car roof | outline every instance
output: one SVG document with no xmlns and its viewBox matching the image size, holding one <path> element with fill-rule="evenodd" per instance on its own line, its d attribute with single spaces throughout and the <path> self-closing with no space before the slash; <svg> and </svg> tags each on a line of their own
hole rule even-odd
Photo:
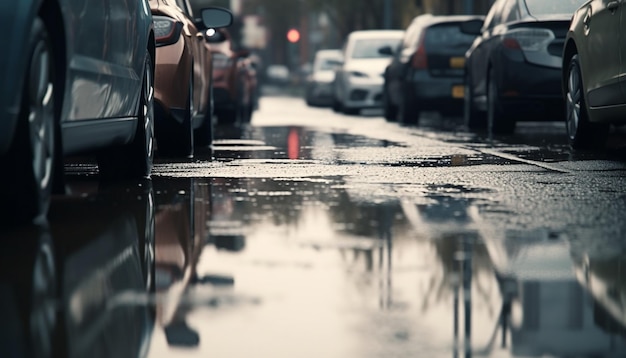
<svg viewBox="0 0 626 358">
<path fill-rule="evenodd" d="M 404 30 L 357 30 L 359 31 L 354 31 L 349 34 L 349 38 L 354 39 L 363 39 L 382 38 L 386 38 L 395 37 L 402 38 L 404 34 Z"/>
<path fill-rule="evenodd" d="M 424 27 L 429 26 L 445 23 L 454 22 L 462 22 L 470 20 L 480 20 L 484 19 L 484 15 L 436 15 L 426 14 L 424 15 L 420 15 L 414 18 L 411 24 L 412 25 L 417 22 L 422 23 Z"/>
<path fill-rule="evenodd" d="M 341 50 L 337 49 L 322 49 L 324 50 L 319 50 L 316 52 L 316 56 L 319 57 L 330 58 L 341 57 Z"/>
</svg>

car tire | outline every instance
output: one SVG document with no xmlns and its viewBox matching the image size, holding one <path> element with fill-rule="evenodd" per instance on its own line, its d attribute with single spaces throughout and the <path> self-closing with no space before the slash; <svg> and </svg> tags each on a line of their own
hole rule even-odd
<svg viewBox="0 0 626 358">
<path fill-rule="evenodd" d="M 342 105 L 340 101 L 337 98 L 333 97 L 332 106 L 332 110 L 336 113 L 341 113 L 342 111 Z"/>
<path fill-rule="evenodd" d="M 179 123 L 173 120 L 163 122 L 158 131 L 157 142 L 159 154 L 167 156 L 192 158 L 194 154 L 194 132 L 192 120 L 194 111 L 193 98 L 193 73 L 190 73 L 189 86 L 186 106 L 182 123 Z M 192 63 L 191 68 L 194 68 Z"/>
<path fill-rule="evenodd" d="M 566 109 L 566 127 L 570 146 L 574 149 L 600 149 L 606 144 L 609 128 L 608 124 L 600 123 L 591 123 L 589 120 L 588 110 L 586 104 L 580 69 L 579 57 L 576 53 L 569 62 L 567 74 L 567 78 L 566 99 L 565 103 Z"/>
<path fill-rule="evenodd" d="M 410 93 L 405 90 L 400 98 L 400 103 L 398 107 L 397 117 L 398 122 L 404 125 L 419 125 L 420 113 L 417 104 L 414 100 L 414 96 L 411 96 Z"/>
<path fill-rule="evenodd" d="M 209 146 L 212 145 L 214 132 L 213 119 L 214 108 L 213 99 L 213 87 L 211 84 L 209 91 L 209 95 L 208 106 L 201 126 L 194 130 L 194 145 L 196 148 Z"/>
<path fill-rule="evenodd" d="M 342 113 L 346 115 L 359 115 L 361 111 L 361 109 L 359 108 L 350 108 L 343 106 L 342 107 Z"/>
<path fill-rule="evenodd" d="M 487 122 L 486 113 L 478 110 L 475 106 L 473 102 L 473 98 L 472 83 L 469 77 L 465 79 L 464 104 L 464 108 L 463 113 L 464 123 L 469 130 L 483 130 L 487 128 Z"/>
<path fill-rule="evenodd" d="M 488 108 L 487 117 L 487 126 L 490 135 L 495 134 L 511 134 L 515 131 L 516 121 L 512 118 L 504 113 L 502 102 L 500 98 L 497 83 L 495 79 L 495 71 L 492 66 L 489 72 L 488 83 L 487 104 Z"/>
<path fill-rule="evenodd" d="M 44 22 L 40 17 L 35 17 L 30 30 L 27 72 L 24 73 L 22 96 L 15 135 L 10 148 L 0 160 L 0 166 L 10 172 L 0 177 L 1 192 L 0 200 L 4 209 L 0 220 L 13 224 L 29 222 L 46 216 L 50 204 L 53 181 L 59 179 L 57 174 L 63 172 L 55 167 L 62 165 L 60 149 L 60 131 L 56 99 L 61 99 L 55 95 L 55 83 L 61 83 L 55 77 L 54 56 L 52 42 Z"/>
<path fill-rule="evenodd" d="M 126 145 L 101 151 L 98 155 L 98 162 L 100 175 L 102 180 L 133 179 L 149 178 L 151 174 L 153 163 L 155 142 L 154 119 L 154 75 L 152 59 L 147 51 L 144 62 L 144 70 L 140 98 L 137 115 L 138 121 L 133 141 Z"/>
<path fill-rule="evenodd" d="M 389 97 L 389 90 L 385 87 L 384 91 L 383 92 L 383 106 L 384 116 L 387 122 L 397 122 L 398 110 L 397 106 L 393 105 Z"/>
</svg>

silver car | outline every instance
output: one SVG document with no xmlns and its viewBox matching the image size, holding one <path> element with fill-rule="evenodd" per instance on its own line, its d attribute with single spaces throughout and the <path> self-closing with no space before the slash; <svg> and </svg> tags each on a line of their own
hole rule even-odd
<svg viewBox="0 0 626 358">
<path fill-rule="evenodd" d="M 378 50 L 386 47 L 397 48 L 404 35 L 404 30 L 363 30 L 353 32 L 349 34 L 342 51 L 344 61 L 335 76 L 333 98 L 333 110 L 350 114 L 358 114 L 361 109 L 374 108 L 382 108 L 383 98 L 384 70 L 391 60 L 391 56 L 382 53 Z"/>
</svg>

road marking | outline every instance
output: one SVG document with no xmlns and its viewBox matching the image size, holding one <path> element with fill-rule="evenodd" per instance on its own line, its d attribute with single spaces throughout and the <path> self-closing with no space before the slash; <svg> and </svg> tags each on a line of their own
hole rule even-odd
<svg viewBox="0 0 626 358">
<path fill-rule="evenodd" d="M 518 157 L 514 155 L 500 152 L 495 150 L 487 149 L 475 149 L 484 154 L 495 156 L 505 159 L 522 163 L 534 166 L 540 167 L 547 170 L 557 172 L 569 174 L 574 172 L 570 170 L 555 166 L 548 163 L 531 160 L 526 159 Z"/>
</svg>

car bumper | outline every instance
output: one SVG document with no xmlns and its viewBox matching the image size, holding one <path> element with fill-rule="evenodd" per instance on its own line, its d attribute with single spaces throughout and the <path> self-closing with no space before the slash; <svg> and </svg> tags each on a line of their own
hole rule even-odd
<svg viewBox="0 0 626 358">
<path fill-rule="evenodd" d="M 382 108 L 383 100 L 383 87 L 384 81 L 381 76 L 380 80 L 376 79 L 376 80 L 369 79 L 366 81 L 348 81 L 345 90 L 345 96 L 343 104 L 345 108 L 353 109 Z"/>
<path fill-rule="evenodd" d="M 497 67 L 496 82 L 498 86 L 500 99 L 505 110 L 520 114 L 562 113 L 564 106 L 561 83 L 562 79 L 562 69 L 530 64 L 521 57 L 512 56 L 503 52 L 500 57 L 500 63 Z"/>
<path fill-rule="evenodd" d="M 419 103 L 420 110 L 435 110 L 447 113 L 452 113 L 461 114 L 463 110 L 464 90 L 463 77 L 435 77 L 425 70 L 421 70 L 414 73 L 410 84 L 411 92 L 404 94 L 410 96 L 409 98 Z"/>
</svg>

